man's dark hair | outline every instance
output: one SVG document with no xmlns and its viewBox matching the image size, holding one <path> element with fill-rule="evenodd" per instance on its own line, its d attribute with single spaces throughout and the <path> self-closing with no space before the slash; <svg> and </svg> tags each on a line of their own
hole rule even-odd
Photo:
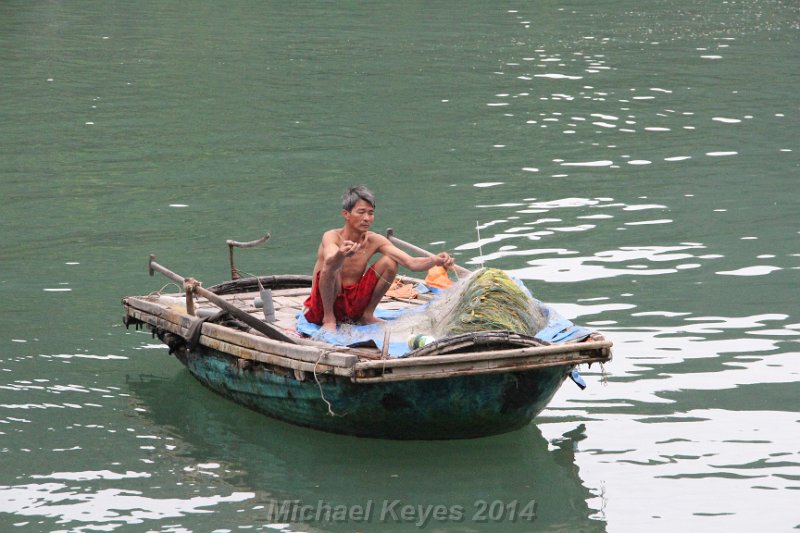
<svg viewBox="0 0 800 533">
<path fill-rule="evenodd" d="M 363 200 L 370 204 L 374 210 L 375 206 L 375 198 L 372 192 L 364 185 L 360 185 L 356 186 L 353 186 L 347 189 L 342 197 L 342 208 L 350 213 L 359 199 Z"/>
</svg>

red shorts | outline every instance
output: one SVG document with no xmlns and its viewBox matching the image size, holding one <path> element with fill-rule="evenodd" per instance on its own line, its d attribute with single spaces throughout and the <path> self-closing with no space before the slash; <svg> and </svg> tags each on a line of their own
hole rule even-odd
<svg viewBox="0 0 800 533">
<path fill-rule="evenodd" d="M 342 287 L 342 291 L 336 298 L 334 304 L 334 314 L 338 322 L 358 320 L 363 314 L 373 295 L 379 279 L 377 274 L 371 265 L 366 271 L 358 283 Z M 314 290 L 304 304 L 307 310 L 304 317 L 311 323 L 322 324 L 324 313 L 322 301 L 319 289 L 319 279 L 320 273 L 318 272 L 315 279 Z"/>
</svg>

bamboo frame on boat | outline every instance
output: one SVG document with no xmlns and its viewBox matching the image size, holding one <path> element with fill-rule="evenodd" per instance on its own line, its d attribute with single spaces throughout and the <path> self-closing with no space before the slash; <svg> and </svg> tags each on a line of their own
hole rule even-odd
<svg viewBox="0 0 800 533">
<path fill-rule="evenodd" d="M 370 383 L 405 380 L 446 378 L 457 375 L 521 371 L 558 366 L 569 366 L 609 361 L 611 343 L 598 334 L 586 341 L 496 350 L 484 350 L 465 353 L 450 353 L 392 359 L 379 359 L 377 355 L 351 348 L 330 346 L 308 341 L 314 344 L 290 344 L 263 336 L 210 323 L 202 323 L 198 343 L 241 359 L 261 362 L 286 368 L 320 373 L 331 372 L 336 375 L 349 378 L 354 383 Z M 156 329 L 169 332 L 188 339 L 191 330 L 201 319 L 134 296 L 123 300 L 129 317 L 147 324 Z"/>
</svg>

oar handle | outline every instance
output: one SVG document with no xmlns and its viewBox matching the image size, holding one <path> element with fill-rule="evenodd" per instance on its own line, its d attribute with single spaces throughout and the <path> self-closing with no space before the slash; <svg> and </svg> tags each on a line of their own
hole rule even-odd
<svg viewBox="0 0 800 533">
<path fill-rule="evenodd" d="M 419 247 L 411 243 L 405 241 L 394 236 L 394 232 L 392 228 L 387 228 L 386 235 L 390 242 L 399 247 L 420 255 L 428 257 L 435 256 L 436 254 Z M 454 263 L 451 268 L 460 276 L 470 275 L 473 272 Z"/>
<path fill-rule="evenodd" d="M 296 340 L 282 332 L 280 329 L 255 317 L 212 292 L 198 285 L 193 283 L 192 290 L 209 301 L 256 330 L 273 339 L 296 344 Z M 148 268 L 151 276 L 157 271 L 172 280 L 183 285 L 188 280 L 156 262 L 154 255 L 150 255 Z"/>
<path fill-rule="evenodd" d="M 250 248 L 258 246 L 266 242 L 270 239 L 271 233 L 268 232 L 267 234 L 260 238 L 255 240 L 246 242 L 231 240 L 230 239 L 226 241 L 226 244 L 231 247 Z"/>
<path fill-rule="evenodd" d="M 252 248 L 260 245 L 268 241 L 272 234 L 268 232 L 261 238 L 251 241 L 242 242 L 242 241 L 229 240 L 225 241 L 229 248 L 229 258 L 231 273 L 231 279 L 234 280 L 240 279 L 240 275 L 234 264 L 234 248 Z"/>
<path fill-rule="evenodd" d="M 155 261 L 156 257 L 152 253 L 149 257 L 148 269 L 150 276 L 154 276 L 154 272 L 158 272 L 164 275 L 168 278 L 177 283 L 179 283 L 182 288 L 186 280 L 181 276 L 161 265 Z"/>
</svg>

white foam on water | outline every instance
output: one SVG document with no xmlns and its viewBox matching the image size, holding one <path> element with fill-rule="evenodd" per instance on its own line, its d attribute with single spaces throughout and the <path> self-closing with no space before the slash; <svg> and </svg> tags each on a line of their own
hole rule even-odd
<svg viewBox="0 0 800 533">
<path fill-rule="evenodd" d="M 664 161 L 674 162 L 679 161 L 688 160 L 686 159 L 691 159 L 691 156 L 672 156 L 674 157 L 670 157 L 664 158 Z"/>
<path fill-rule="evenodd" d="M 759 265 L 755 266 L 745 267 L 737 270 L 721 271 L 715 273 L 720 275 L 743 276 L 747 277 L 752 276 L 761 276 L 769 274 L 772 272 L 782 270 L 782 268 L 780 267 L 768 265 Z"/>
<path fill-rule="evenodd" d="M 556 79 L 579 80 L 584 78 L 581 76 L 571 76 L 562 74 L 554 73 L 547 74 L 538 74 L 533 76 L 536 77 L 541 78 Z"/>
<path fill-rule="evenodd" d="M 623 208 L 624 211 L 636 211 L 652 209 L 666 209 L 667 206 L 659 204 L 640 204 L 638 205 L 629 205 Z"/>
<path fill-rule="evenodd" d="M 148 529 L 140 525 L 146 520 L 161 520 L 193 514 L 211 512 L 206 508 L 226 503 L 239 503 L 256 497 L 254 492 L 232 492 L 226 496 L 195 496 L 187 499 L 173 498 L 151 498 L 137 491 L 115 488 L 107 488 L 91 491 L 57 482 L 40 484 L 28 484 L 0 487 L 0 501 L 9 502 L 3 510 L 19 516 L 58 518 L 60 524 L 84 523 L 84 529 L 111 531 L 124 524 L 139 525 L 139 529 Z"/>
<path fill-rule="evenodd" d="M 561 166 L 574 167 L 607 167 L 613 165 L 613 161 L 607 160 L 598 160 L 600 161 L 577 162 L 567 162 L 561 163 Z"/>
<path fill-rule="evenodd" d="M 474 187 L 479 188 L 485 188 L 492 187 L 505 184 L 503 183 L 505 182 L 480 182 L 482 183 L 477 183 L 473 184 Z"/>
<path fill-rule="evenodd" d="M 736 123 L 740 123 L 743 122 L 739 119 L 722 117 L 713 117 L 712 120 L 715 121 L 719 122 L 732 124 Z"/>
<path fill-rule="evenodd" d="M 596 215 L 591 215 L 579 216 L 576 218 L 581 219 L 591 220 L 610 219 L 614 217 L 612 215 L 604 214 L 598 214 Z"/>
<path fill-rule="evenodd" d="M 52 479 L 74 481 L 103 480 L 116 480 L 138 478 L 150 478 L 151 474 L 143 472 L 127 471 L 124 473 L 118 473 L 107 470 L 101 470 L 99 471 L 69 472 L 56 472 L 46 475 L 31 475 L 30 477 L 34 479 Z"/>
<path fill-rule="evenodd" d="M 51 355 L 41 355 L 41 357 L 49 358 L 66 359 L 70 359 L 74 358 L 83 359 L 112 360 L 126 360 L 129 358 L 125 356 L 120 356 L 111 354 L 105 355 L 79 354 L 55 354 Z"/>
<path fill-rule="evenodd" d="M 670 219 L 656 219 L 654 220 L 649 220 L 633 222 L 628 222 L 624 224 L 627 226 L 651 225 L 660 224 L 668 224 L 674 221 Z"/>
<path fill-rule="evenodd" d="M 739 153 L 735 151 L 718 151 L 716 152 L 708 152 L 704 155 L 711 157 L 721 157 L 737 155 Z"/>
</svg>

